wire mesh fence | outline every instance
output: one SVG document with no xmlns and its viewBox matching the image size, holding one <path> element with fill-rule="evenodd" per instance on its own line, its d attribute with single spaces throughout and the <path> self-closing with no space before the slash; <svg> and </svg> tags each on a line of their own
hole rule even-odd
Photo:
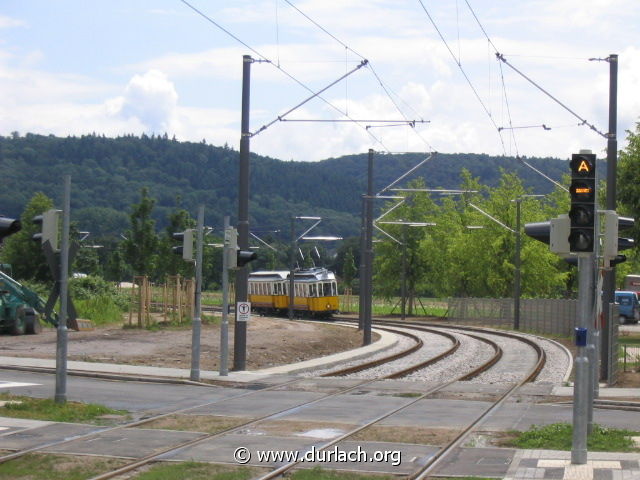
<svg viewBox="0 0 640 480">
<path fill-rule="evenodd" d="M 520 299 L 520 309 L 519 330 L 551 335 L 571 336 L 577 323 L 576 316 L 577 301 L 560 299 Z M 514 301 L 510 298 L 495 299 L 491 298 L 449 298 L 447 318 L 452 321 L 496 328 L 514 328 Z"/>
</svg>

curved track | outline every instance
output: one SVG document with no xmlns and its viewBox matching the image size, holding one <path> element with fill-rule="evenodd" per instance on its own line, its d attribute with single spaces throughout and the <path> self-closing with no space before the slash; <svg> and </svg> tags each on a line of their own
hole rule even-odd
<svg viewBox="0 0 640 480">
<path fill-rule="evenodd" d="M 401 322 L 376 322 L 384 328 L 399 333 L 397 328 L 410 329 L 444 336 L 451 341 L 452 346 L 444 352 L 422 361 L 397 369 L 391 373 L 372 379 L 359 381 L 355 384 L 313 400 L 296 405 L 246 422 L 240 425 L 215 433 L 202 435 L 194 439 L 174 445 L 150 455 L 136 460 L 120 468 L 95 477 L 91 480 L 105 480 L 126 473 L 153 462 L 178 450 L 238 431 L 250 426 L 276 418 L 281 418 L 290 412 L 315 404 L 332 397 L 350 392 L 386 378 L 401 378 L 437 362 L 455 353 L 460 348 L 460 342 L 453 334 L 441 331 L 443 325 L 430 325 Z M 486 371 L 499 362 L 503 354 L 499 346 L 490 340 L 475 334 L 465 332 L 466 335 L 491 346 L 493 354 L 489 360 L 477 367 L 439 384 L 401 406 L 391 409 L 369 422 L 317 447 L 318 450 L 326 449 L 387 418 L 409 407 L 451 384 L 457 381 L 468 380 Z M 98 428 L 90 433 L 67 439 L 38 446 L 0 457 L 0 463 L 8 461 L 29 453 L 79 440 L 87 440 L 109 431 L 137 427 L 171 415 L 183 413 L 220 402 L 225 402 L 294 384 L 305 379 L 300 378 L 256 391 L 252 391 L 200 405 L 153 416 L 145 419 L 109 428 Z M 545 359 L 543 350 L 532 341 L 518 338 L 535 347 L 538 358 L 536 364 L 520 381 L 516 383 L 481 416 L 464 430 L 451 444 L 445 447 L 427 463 L 421 471 L 414 474 L 412 478 L 423 478 L 454 449 L 460 444 L 473 429 L 521 385 L 534 379 L 543 367 Z M 424 343 L 412 333 L 404 332 L 400 334 L 412 337 L 415 343 L 411 348 L 375 361 L 327 373 L 322 376 L 345 375 L 371 368 L 384 363 L 394 362 L 420 350 Z M 276 469 L 261 478 L 265 480 L 278 477 L 296 466 L 299 462 L 291 462 Z M 481 331 L 486 334 L 485 330 L 456 326 L 456 330 Z M 491 334 L 510 336 L 508 333 L 491 331 Z"/>
</svg>

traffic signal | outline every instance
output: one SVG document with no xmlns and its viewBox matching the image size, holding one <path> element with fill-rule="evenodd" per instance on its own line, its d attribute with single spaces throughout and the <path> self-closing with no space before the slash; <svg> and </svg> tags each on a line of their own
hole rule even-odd
<svg viewBox="0 0 640 480">
<path fill-rule="evenodd" d="M 618 237 L 619 231 L 633 228 L 635 222 L 633 218 L 627 217 L 619 217 L 616 212 L 611 210 L 606 210 L 604 213 L 604 234 L 602 255 L 606 262 L 609 262 L 609 267 L 626 261 L 626 255 L 619 255 L 619 251 L 632 248 L 636 245 L 633 238 Z"/>
<path fill-rule="evenodd" d="M 223 254 L 226 258 L 227 266 L 228 269 L 233 269 L 237 268 L 237 253 L 238 249 L 237 242 L 237 238 L 238 234 L 236 229 L 230 226 L 225 228 L 224 237 L 224 245 Z"/>
<path fill-rule="evenodd" d="M 257 259 L 257 252 L 238 250 L 237 253 L 237 257 L 236 264 L 238 269 L 244 266 L 248 263 L 256 259 Z"/>
<path fill-rule="evenodd" d="M 596 155 L 589 153 L 572 154 L 572 159 L 570 163 L 571 171 L 571 184 L 570 188 L 571 208 L 569 213 L 571 230 L 569 236 L 569 243 L 570 251 L 574 253 L 593 253 L 597 237 L 595 228 L 596 206 Z"/>
<path fill-rule="evenodd" d="M 224 255 L 226 256 L 228 269 L 238 269 L 257 258 L 257 253 L 250 251 L 240 250 L 237 244 L 237 239 L 238 233 L 236 229 L 232 227 L 227 227 L 225 230 L 224 245 Z"/>
<path fill-rule="evenodd" d="M 42 245 L 49 242 L 52 252 L 60 252 L 59 233 L 59 225 L 61 210 L 50 209 L 37 216 L 33 217 L 33 223 L 40 226 L 40 232 L 32 235 L 32 239 L 35 241 L 40 241 Z"/>
<path fill-rule="evenodd" d="M 0 216 L 0 243 L 6 237 L 16 233 L 21 230 L 21 224 L 20 220 L 10 218 L 2 216 Z"/>
<path fill-rule="evenodd" d="M 173 233 L 173 237 L 175 240 L 182 241 L 182 246 L 176 246 L 172 247 L 172 251 L 176 254 L 181 256 L 185 261 L 194 262 L 193 252 L 194 230 L 192 229 L 188 229 L 182 232 Z"/>
</svg>

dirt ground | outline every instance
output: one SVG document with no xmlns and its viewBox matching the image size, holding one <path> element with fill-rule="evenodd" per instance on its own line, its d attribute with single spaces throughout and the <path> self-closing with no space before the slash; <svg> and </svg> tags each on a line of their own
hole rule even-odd
<svg viewBox="0 0 640 480">
<path fill-rule="evenodd" d="M 155 327 L 151 330 L 126 328 L 120 326 L 100 327 L 92 331 L 69 331 L 68 360 L 182 368 L 189 368 L 191 363 L 191 331 L 190 324 L 183 327 Z M 251 370 L 297 362 L 355 348 L 362 346 L 362 333 L 353 328 L 333 324 L 329 322 L 304 322 L 253 316 L 247 329 L 247 369 Z M 0 356 L 12 356 L 38 358 L 55 358 L 56 342 L 56 331 L 51 328 L 44 328 L 41 334 L 20 336 L 0 335 Z M 220 344 L 220 329 L 218 325 L 203 325 L 201 335 L 201 370 L 218 370 Z M 229 324 L 229 368 L 233 360 L 234 324 Z"/>
</svg>

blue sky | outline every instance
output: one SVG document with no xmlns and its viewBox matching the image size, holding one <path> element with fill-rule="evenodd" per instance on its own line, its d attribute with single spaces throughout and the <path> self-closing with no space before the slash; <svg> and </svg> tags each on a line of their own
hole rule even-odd
<svg viewBox="0 0 640 480">
<path fill-rule="evenodd" d="M 566 158 L 583 147 L 604 156 L 605 141 L 495 57 L 495 50 L 599 130 L 607 132 L 608 64 L 587 59 L 620 54 L 619 107 L 619 141 L 624 148 L 625 129 L 633 129 L 640 113 L 640 3 L 636 0 L 217 0 L 189 0 L 190 4 L 242 41 L 246 47 L 179 0 L 93 0 L 5 0 L 0 6 L 0 136 L 16 131 L 58 135 L 167 133 L 179 139 L 239 146 L 242 55 L 262 56 L 272 62 L 252 64 L 251 131 L 255 131 L 349 71 L 365 57 L 371 64 L 358 70 L 314 100 L 288 115 L 288 119 L 429 120 L 423 124 L 381 127 L 373 123 L 329 123 L 277 122 L 252 139 L 252 151 L 281 159 L 310 161 L 369 150 L 465 152 Z M 458 66 L 458 61 L 478 94 L 477 98 Z M 323 28 L 325 32 L 294 8 L 291 3 Z M 474 12 L 489 37 L 490 43 L 474 18 Z M 427 12 L 448 44 L 442 41 Z"/>
</svg>

